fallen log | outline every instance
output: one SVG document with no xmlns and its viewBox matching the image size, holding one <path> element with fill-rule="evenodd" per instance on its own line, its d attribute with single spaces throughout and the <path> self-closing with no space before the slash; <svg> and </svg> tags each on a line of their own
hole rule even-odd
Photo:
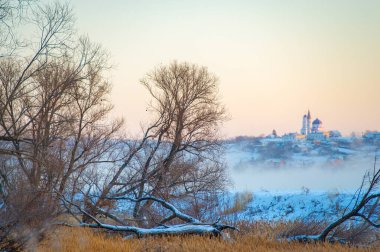
<svg viewBox="0 0 380 252">
<path fill-rule="evenodd" d="M 143 228 L 135 226 L 123 225 L 112 225 L 104 223 L 83 209 L 78 205 L 68 200 L 61 194 L 57 193 L 62 201 L 71 214 L 74 214 L 67 205 L 70 205 L 74 207 L 90 219 L 94 221 L 94 223 L 88 223 L 82 222 L 77 226 L 83 227 L 96 228 L 110 230 L 118 232 L 125 232 L 134 234 L 138 237 L 151 236 L 174 235 L 207 235 L 218 236 L 222 235 L 222 231 L 227 229 L 238 230 L 236 227 L 224 224 L 220 224 L 220 218 L 216 221 L 212 223 L 205 223 L 187 214 L 183 213 L 170 203 L 162 199 L 150 196 L 136 199 L 127 197 L 109 198 L 115 200 L 127 200 L 135 202 L 138 202 L 150 200 L 154 201 L 160 204 L 171 212 L 170 215 L 162 219 L 156 227 L 150 228 Z M 183 224 L 167 225 L 165 223 L 176 218 L 184 222 Z M 118 219 L 115 215 L 112 219 Z M 109 212 L 108 215 L 112 215 Z"/>
<path fill-rule="evenodd" d="M 228 225 L 214 224 L 216 225 L 204 224 L 184 224 L 164 226 L 160 226 L 152 228 L 141 228 L 133 226 L 124 226 L 104 224 L 95 224 L 81 223 L 80 226 L 84 227 L 97 228 L 101 228 L 114 231 L 130 232 L 134 234 L 138 237 L 150 236 L 173 235 L 208 235 L 219 236 L 224 229 L 230 229 L 237 230 L 233 227 Z"/>
</svg>

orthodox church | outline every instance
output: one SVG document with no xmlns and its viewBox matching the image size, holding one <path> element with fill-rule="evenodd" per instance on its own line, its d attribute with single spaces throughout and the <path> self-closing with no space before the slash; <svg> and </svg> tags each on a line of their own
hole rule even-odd
<svg viewBox="0 0 380 252">
<path fill-rule="evenodd" d="M 317 118 L 311 122 L 311 115 L 309 110 L 308 113 L 303 116 L 301 132 L 302 136 L 303 134 L 307 139 L 314 140 L 321 140 L 329 137 L 329 131 L 324 131 L 322 121 Z"/>
</svg>

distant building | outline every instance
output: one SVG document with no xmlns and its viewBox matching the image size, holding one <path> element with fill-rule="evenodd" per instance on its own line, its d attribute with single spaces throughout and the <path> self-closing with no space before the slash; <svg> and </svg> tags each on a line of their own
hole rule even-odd
<svg viewBox="0 0 380 252">
<path fill-rule="evenodd" d="M 304 115 L 303 116 L 302 122 L 301 135 L 308 140 L 319 141 L 326 139 L 330 137 L 332 132 L 330 131 L 324 131 L 323 124 L 321 120 L 317 118 L 311 122 L 311 117 L 310 110 L 308 110 L 308 113 Z M 334 131 L 332 135 L 336 136 L 338 132 L 340 136 L 340 134 L 338 131 Z M 297 139 L 302 139 L 302 137 L 297 137 Z"/>
<path fill-rule="evenodd" d="M 338 138 L 342 137 L 341 133 L 337 130 L 331 130 L 330 133 L 330 138 Z"/>
<path fill-rule="evenodd" d="M 380 132 L 374 131 L 369 131 L 364 134 L 363 133 L 363 138 L 364 142 L 374 144 L 380 143 Z"/>
<path fill-rule="evenodd" d="M 310 112 L 308 109 L 308 114 L 303 116 L 302 128 L 301 129 L 301 134 L 306 135 L 307 135 L 311 132 L 310 125 L 311 117 Z"/>
<path fill-rule="evenodd" d="M 317 119 L 314 120 L 312 124 L 311 134 L 312 133 L 314 133 L 323 132 L 323 128 L 322 121 L 317 118 Z"/>
<path fill-rule="evenodd" d="M 272 134 L 274 137 L 278 137 L 277 133 L 275 129 L 273 129 Z"/>
<path fill-rule="evenodd" d="M 307 138 L 308 140 L 319 141 L 326 139 L 330 137 L 330 132 L 328 131 L 318 131 L 311 133 L 307 135 Z"/>
<path fill-rule="evenodd" d="M 282 136 L 282 137 L 284 141 L 293 141 L 303 139 L 307 138 L 306 137 L 306 135 L 302 134 L 294 133 L 289 133 Z"/>
</svg>

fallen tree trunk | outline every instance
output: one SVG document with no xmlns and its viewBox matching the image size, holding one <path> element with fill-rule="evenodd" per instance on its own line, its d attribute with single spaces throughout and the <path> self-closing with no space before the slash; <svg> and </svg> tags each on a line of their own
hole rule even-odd
<svg viewBox="0 0 380 252">
<path fill-rule="evenodd" d="M 205 223 L 193 217 L 179 211 L 176 207 L 165 200 L 150 196 L 136 199 L 127 197 L 109 198 L 113 200 L 127 200 L 135 202 L 147 201 L 150 200 L 158 203 L 171 212 L 170 215 L 162 219 L 156 227 L 150 228 L 144 228 L 126 225 L 112 225 L 100 222 L 100 220 L 83 209 L 78 205 L 68 200 L 61 194 L 57 193 L 62 201 L 71 214 L 75 214 L 70 209 L 68 205 L 75 207 L 81 213 L 85 215 L 90 219 L 94 221 L 94 223 L 87 223 L 81 222 L 78 226 L 84 227 L 105 229 L 115 231 L 132 233 L 138 237 L 168 235 L 205 235 L 220 236 L 225 229 L 238 230 L 236 227 L 219 223 L 220 219 L 213 223 Z M 185 222 L 184 224 L 168 225 L 163 224 L 177 218 Z M 111 219 L 117 219 L 119 218 L 113 215 Z M 111 215 L 109 212 L 107 216 Z"/>
<path fill-rule="evenodd" d="M 101 228 L 114 231 L 118 231 L 129 232 L 133 233 L 138 237 L 149 236 L 172 235 L 208 235 L 219 236 L 224 229 L 232 229 L 236 230 L 236 228 L 227 225 L 213 224 L 184 224 L 165 226 L 160 226 L 152 228 L 141 228 L 133 226 L 123 226 L 104 224 L 95 224 L 81 223 L 80 226 L 84 227 L 97 228 Z"/>
</svg>

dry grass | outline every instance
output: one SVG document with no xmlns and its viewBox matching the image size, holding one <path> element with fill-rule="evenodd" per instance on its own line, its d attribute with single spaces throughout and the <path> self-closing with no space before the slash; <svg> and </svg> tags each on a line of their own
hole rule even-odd
<svg viewBox="0 0 380 252">
<path fill-rule="evenodd" d="M 253 194 L 250 192 L 238 192 L 240 193 L 235 193 L 233 201 L 234 201 L 232 206 L 228 207 L 225 207 L 225 208 L 222 213 L 222 215 L 227 215 L 240 212 L 246 210 L 249 204 L 253 199 Z"/>
<path fill-rule="evenodd" d="M 89 229 L 79 228 L 60 228 L 51 234 L 49 238 L 44 241 L 38 246 L 37 250 L 42 252 L 53 251 L 136 251 L 154 251 L 156 252 L 163 251 L 221 251 L 225 252 L 230 251 L 289 251 L 293 252 L 298 251 L 334 251 L 338 252 L 349 251 L 379 251 L 375 248 L 358 248 L 339 245 L 323 244 L 304 244 L 284 242 L 279 242 L 272 239 L 265 235 L 256 235 L 252 233 L 247 233 L 235 236 L 233 238 L 225 240 L 217 238 L 213 238 L 197 236 L 177 237 L 161 237 L 141 239 L 132 239 L 126 240 L 119 236 L 115 235 L 109 235 Z M 263 227 L 255 227 L 255 231 L 263 228 Z"/>
</svg>

